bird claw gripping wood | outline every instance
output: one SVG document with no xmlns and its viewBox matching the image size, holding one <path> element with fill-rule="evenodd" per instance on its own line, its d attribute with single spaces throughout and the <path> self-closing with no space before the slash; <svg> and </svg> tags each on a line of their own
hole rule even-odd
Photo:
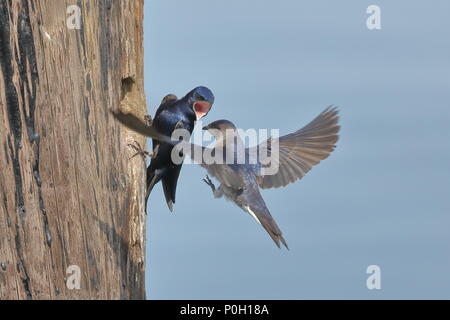
<svg viewBox="0 0 450 320">
<path fill-rule="evenodd" d="M 140 142 L 134 141 L 134 144 L 128 144 L 128 146 L 132 148 L 137 152 L 130 158 L 132 159 L 138 155 L 139 155 L 145 160 L 147 156 L 151 158 L 155 157 L 154 156 L 154 152 L 149 152 L 143 149 L 139 143 Z"/>
<path fill-rule="evenodd" d="M 151 116 L 151 115 L 148 114 L 144 116 L 144 119 L 147 126 L 152 126 L 153 122 L 153 120 Z"/>
</svg>

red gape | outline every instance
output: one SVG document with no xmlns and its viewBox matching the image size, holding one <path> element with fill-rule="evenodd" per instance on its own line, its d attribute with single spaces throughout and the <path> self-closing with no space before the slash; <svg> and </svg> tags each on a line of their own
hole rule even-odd
<svg viewBox="0 0 450 320">
<path fill-rule="evenodd" d="M 211 104 L 205 101 L 199 101 L 195 102 L 193 107 L 197 117 L 197 120 L 201 118 L 206 115 L 211 107 Z"/>
</svg>

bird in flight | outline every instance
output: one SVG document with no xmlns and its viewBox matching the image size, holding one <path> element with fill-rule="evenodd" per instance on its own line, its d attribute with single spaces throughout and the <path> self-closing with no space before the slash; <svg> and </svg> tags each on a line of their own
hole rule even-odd
<svg viewBox="0 0 450 320">
<path fill-rule="evenodd" d="M 169 94 L 164 97 L 152 120 L 150 116 L 146 116 L 146 124 L 137 118 L 133 119 L 132 129 L 144 127 L 154 133 L 148 136 L 153 138 L 153 152 L 149 153 L 143 151 L 139 144 L 133 147 L 140 153 L 150 155 L 151 161 L 147 169 L 147 180 L 146 203 L 154 186 L 160 181 L 162 181 L 163 190 L 169 210 L 172 212 L 175 201 L 177 183 L 180 173 L 182 167 L 182 163 L 176 164 L 171 161 L 171 154 L 175 144 L 160 141 L 165 139 L 154 139 L 160 135 L 166 137 L 170 137 L 175 129 L 185 129 L 191 134 L 195 125 L 195 122 L 206 116 L 212 107 L 214 100 L 214 96 L 210 89 L 203 86 L 199 86 L 187 93 L 183 98 L 179 99 L 173 94 Z"/>
<path fill-rule="evenodd" d="M 198 159 L 195 155 L 199 153 L 203 155 L 207 154 L 223 161 L 202 161 L 198 163 L 212 176 L 220 182 L 220 186 L 216 187 L 208 176 L 204 180 L 211 188 L 215 198 L 224 196 L 248 213 L 264 228 L 278 247 L 282 244 L 288 249 L 288 245 L 279 227 L 270 213 L 260 193 L 260 188 L 265 189 L 283 187 L 300 179 L 315 165 L 329 156 L 335 148 L 340 128 L 337 107 L 328 107 L 307 125 L 295 132 L 276 138 L 270 138 L 257 146 L 246 148 L 234 124 L 227 120 L 219 120 L 211 123 L 203 128 L 211 133 L 216 139 L 216 145 L 212 148 L 200 146 L 184 141 L 180 143 L 142 126 L 133 126 L 135 121 L 132 115 L 115 115 L 121 122 L 132 129 L 144 135 L 160 139 L 181 148 L 185 154 L 189 154 L 194 161 Z M 277 168 L 276 172 L 269 172 L 268 168 L 273 166 L 274 162 Z M 270 162 L 264 161 L 260 155 L 266 155 Z M 231 161 L 227 157 L 231 156 Z"/>
</svg>

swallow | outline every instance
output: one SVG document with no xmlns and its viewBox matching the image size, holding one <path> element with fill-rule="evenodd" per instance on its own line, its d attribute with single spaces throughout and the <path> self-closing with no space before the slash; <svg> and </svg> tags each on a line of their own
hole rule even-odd
<svg viewBox="0 0 450 320">
<path fill-rule="evenodd" d="M 140 146 L 134 147 L 141 154 L 146 154 L 151 156 L 151 162 L 147 169 L 147 173 L 146 182 L 147 186 L 146 195 L 146 204 L 151 192 L 156 184 L 161 181 L 167 205 L 170 211 L 173 212 L 173 206 L 175 202 L 177 182 L 182 168 L 182 164 L 174 164 L 171 159 L 171 155 L 174 144 L 170 138 L 174 130 L 179 129 L 187 130 L 191 134 L 194 128 L 195 122 L 206 116 L 211 109 L 214 102 L 214 96 L 210 89 L 200 86 L 193 89 L 179 100 L 175 94 L 167 94 L 162 100 L 153 119 L 149 116 L 145 116 L 145 122 L 130 114 L 126 114 L 119 112 L 114 112 L 114 116 L 125 125 L 133 130 L 153 138 L 153 152 L 149 153 L 142 151 Z"/>
<path fill-rule="evenodd" d="M 288 245 L 285 240 L 280 229 L 268 209 L 260 192 L 260 188 L 265 189 L 283 187 L 300 179 L 315 165 L 327 157 L 335 148 L 340 128 L 338 124 L 338 111 L 334 108 L 328 108 L 307 125 L 296 132 L 280 137 L 277 141 L 279 153 L 277 174 L 264 174 L 264 169 L 269 164 L 262 164 L 258 155 L 265 154 L 270 155 L 274 144 L 273 140 L 266 141 L 253 148 L 246 148 L 234 124 L 227 120 L 216 121 L 203 128 L 211 133 L 216 139 L 215 150 L 207 151 L 213 154 L 220 150 L 223 155 L 229 154 L 229 149 L 233 150 L 234 158 L 233 164 L 212 165 L 206 167 L 209 173 L 219 180 L 220 185 L 217 189 L 208 175 L 203 181 L 211 187 L 214 197 L 219 198 L 223 196 L 232 201 L 239 207 L 251 215 L 268 233 L 278 247 L 282 244 L 288 249 Z M 237 157 L 240 151 L 245 155 L 243 163 L 239 164 Z M 252 157 L 257 161 L 251 161 Z"/>
<path fill-rule="evenodd" d="M 260 189 L 266 189 L 284 187 L 299 180 L 317 164 L 328 157 L 335 148 L 340 128 L 338 124 L 339 119 L 337 107 L 329 107 L 304 127 L 292 133 L 276 138 L 271 138 L 254 147 L 246 148 L 234 124 L 227 120 L 219 120 L 211 123 L 202 129 L 208 131 L 214 136 L 216 143 L 213 149 L 185 142 L 177 144 L 195 161 L 198 153 L 215 156 L 219 155 L 220 162 L 203 161 L 198 163 L 209 172 L 204 181 L 211 188 L 215 199 L 223 196 L 248 213 L 264 228 L 278 247 L 282 244 L 288 249 L 288 245 L 281 230 L 278 226 L 267 207 L 260 193 Z M 172 145 L 176 143 L 158 133 L 148 130 L 142 131 L 136 126 L 134 130 L 156 139 L 161 139 Z M 261 155 L 273 156 L 277 149 L 278 157 L 273 158 L 278 170 L 274 172 L 267 171 L 273 164 L 262 159 Z M 221 183 L 217 188 L 209 177 L 211 175 Z M 228 159 L 231 154 L 232 162 Z"/>
</svg>

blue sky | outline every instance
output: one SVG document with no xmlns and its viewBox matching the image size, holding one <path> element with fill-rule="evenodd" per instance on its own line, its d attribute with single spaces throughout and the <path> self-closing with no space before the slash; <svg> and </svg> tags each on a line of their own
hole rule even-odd
<svg viewBox="0 0 450 320">
<path fill-rule="evenodd" d="M 247 214 L 225 199 L 214 199 L 208 186 L 201 181 L 206 171 L 194 165 L 184 165 L 179 182 L 174 214 L 169 214 L 160 185 L 156 186 L 149 200 L 146 274 L 148 299 L 335 299 L 450 298 L 450 231 L 449 169 L 450 157 L 450 40 L 448 36 L 450 3 L 446 1 L 311 1 L 163 0 L 145 2 L 145 85 L 150 115 L 154 113 L 164 95 L 170 92 L 182 96 L 197 85 L 206 85 L 215 93 L 216 101 L 205 122 L 228 118 L 241 128 L 277 128 L 282 135 L 297 130 L 331 104 L 340 106 L 342 131 L 335 152 L 300 181 L 283 189 L 265 190 L 261 193 L 290 246 L 291 251 L 279 250 L 261 227 Z M 381 30 L 368 30 L 366 8 L 374 3 L 381 8 Z M 370 264 L 381 267 L 381 290 L 368 290 L 366 269 Z"/>
</svg>

